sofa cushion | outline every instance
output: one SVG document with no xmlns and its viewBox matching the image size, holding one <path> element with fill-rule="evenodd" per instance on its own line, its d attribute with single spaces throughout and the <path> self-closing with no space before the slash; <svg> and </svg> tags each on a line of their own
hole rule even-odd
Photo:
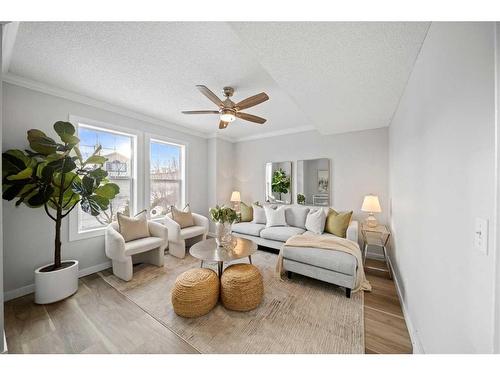
<svg viewBox="0 0 500 375">
<path fill-rule="evenodd" d="M 240 204 L 240 222 L 251 222 L 253 219 L 253 209 L 251 205 L 250 206 L 245 204 L 246 203 L 242 202 Z"/>
<path fill-rule="evenodd" d="M 260 206 L 254 204 L 252 205 L 253 213 L 253 218 L 252 223 L 259 224 L 266 224 L 266 216 L 264 208 Z"/>
<path fill-rule="evenodd" d="M 345 212 L 340 213 L 332 209 L 330 209 L 326 218 L 325 228 L 325 232 L 333 234 L 340 237 L 345 238 L 346 236 L 346 232 L 352 217 L 353 211 Z"/>
<path fill-rule="evenodd" d="M 261 230 L 265 229 L 265 224 L 258 224 L 250 222 L 240 222 L 242 223 L 237 223 L 232 225 L 232 231 L 238 233 L 255 236 L 259 237 Z"/>
<path fill-rule="evenodd" d="M 287 226 L 289 227 L 272 227 L 263 229 L 260 233 L 260 237 L 272 240 L 285 242 L 291 237 L 295 235 L 301 234 L 305 232 L 305 230 L 301 228 L 293 227 Z"/>
<path fill-rule="evenodd" d="M 307 214 L 309 213 L 310 209 L 306 207 L 291 206 L 286 208 L 285 213 L 286 223 L 290 226 L 296 227 L 300 228 L 305 229 L 305 225 Z"/>
<path fill-rule="evenodd" d="M 180 231 L 180 237 L 183 239 L 187 239 L 192 238 L 196 236 L 202 235 L 206 233 L 206 228 L 203 226 L 198 226 L 194 225 L 189 227 L 183 228 Z"/>
<path fill-rule="evenodd" d="M 348 275 L 355 275 L 356 272 L 357 262 L 355 257 L 347 253 L 340 251 L 314 248 L 302 247 L 284 246 L 283 249 L 283 257 L 300 263 L 307 264 L 341 273 Z"/>
<path fill-rule="evenodd" d="M 305 227 L 307 230 L 312 232 L 316 234 L 322 234 L 324 230 L 326 218 L 326 215 L 323 209 L 319 209 L 317 210 L 312 210 L 308 213 L 306 218 Z"/>
<path fill-rule="evenodd" d="M 266 227 L 286 226 L 287 224 L 285 217 L 285 206 L 281 206 L 277 208 L 276 209 L 270 206 L 264 206 L 265 213 L 266 217 Z"/>
<path fill-rule="evenodd" d="M 125 243 L 125 255 L 129 256 L 132 255 L 157 248 L 163 245 L 167 240 L 157 237 L 146 237 L 148 238 L 143 238 L 131 241 Z"/>
</svg>

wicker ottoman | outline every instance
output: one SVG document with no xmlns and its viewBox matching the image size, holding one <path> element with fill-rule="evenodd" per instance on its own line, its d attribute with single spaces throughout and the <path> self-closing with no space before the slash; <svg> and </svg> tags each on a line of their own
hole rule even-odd
<svg viewBox="0 0 500 375">
<path fill-rule="evenodd" d="M 220 282 L 216 273 L 208 269 L 201 268 L 189 270 L 183 273 L 177 278 L 172 292 L 171 299 L 175 313 L 180 316 L 190 318 L 198 317 L 206 314 L 214 308 L 218 301 L 219 297 Z"/>
<path fill-rule="evenodd" d="M 256 308 L 261 302 L 263 294 L 263 280 L 262 276 L 257 268 L 250 264 L 236 264 L 227 268 L 223 273 L 221 279 L 221 297 L 223 305 L 229 310 L 242 311 L 248 311 Z"/>
</svg>

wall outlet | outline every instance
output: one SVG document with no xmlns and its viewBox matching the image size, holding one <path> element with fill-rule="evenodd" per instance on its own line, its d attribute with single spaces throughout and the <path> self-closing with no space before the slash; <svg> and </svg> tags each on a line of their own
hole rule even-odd
<svg viewBox="0 0 500 375">
<path fill-rule="evenodd" d="M 476 218 L 475 221 L 474 245 L 475 250 L 484 254 L 487 255 L 488 251 L 488 220 L 481 218 Z"/>
</svg>

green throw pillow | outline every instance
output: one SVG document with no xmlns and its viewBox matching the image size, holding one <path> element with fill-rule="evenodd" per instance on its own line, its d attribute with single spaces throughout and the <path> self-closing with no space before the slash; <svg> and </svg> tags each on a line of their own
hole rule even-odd
<svg viewBox="0 0 500 375">
<path fill-rule="evenodd" d="M 241 202 L 240 205 L 240 213 L 241 217 L 240 221 L 243 222 L 251 222 L 253 219 L 253 210 L 252 206 L 249 206 L 244 203 L 245 202 Z"/>
<path fill-rule="evenodd" d="M 339 237 L 346 238 L 346 232 L 351 220 L 351 218 L 353 211 L 347 212 L 343 212 L 339 213 L 332 209 L 330 209 L 327 216 L 325 226 L 325 232 L 333 234 Z"/>
</svg>

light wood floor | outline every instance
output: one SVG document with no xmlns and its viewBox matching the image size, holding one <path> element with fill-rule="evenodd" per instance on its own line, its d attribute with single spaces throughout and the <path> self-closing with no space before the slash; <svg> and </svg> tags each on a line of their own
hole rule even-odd
<svg viewBox="0 0 500 375">
<path fill-rule="evenodd" d="M 371 354 L 405 354 L 412 353 L 412 347 L 406 324 L 395 287 L 394 281 L 389 278 L 389 274 L 384 262 L 367 258 L 366 266 L 386 269 L 386 272 L 375 271 L 366 269 L 365 273 L 372 286 L 372 292 L 364 294 L 365 343 L 365 352 Z"/>
<path fill-rule="evenodd" d="M 63 301 L 49 305 L 36 305 L 33 301 L 33 294 L 10 301 L 5 304 L 5 326 L 9 353 L 197 353 L 197 351 L 174 333 L 110 286 L 97 273 L 80 279 L 80 290 L 73 296 Z M 383 274 L 366 273 L 373 287 L 372 293 L 365 293 L 365 319 L 366 353 L 411 353 L 411 345 L 393 282 Z"/>
</svg>

